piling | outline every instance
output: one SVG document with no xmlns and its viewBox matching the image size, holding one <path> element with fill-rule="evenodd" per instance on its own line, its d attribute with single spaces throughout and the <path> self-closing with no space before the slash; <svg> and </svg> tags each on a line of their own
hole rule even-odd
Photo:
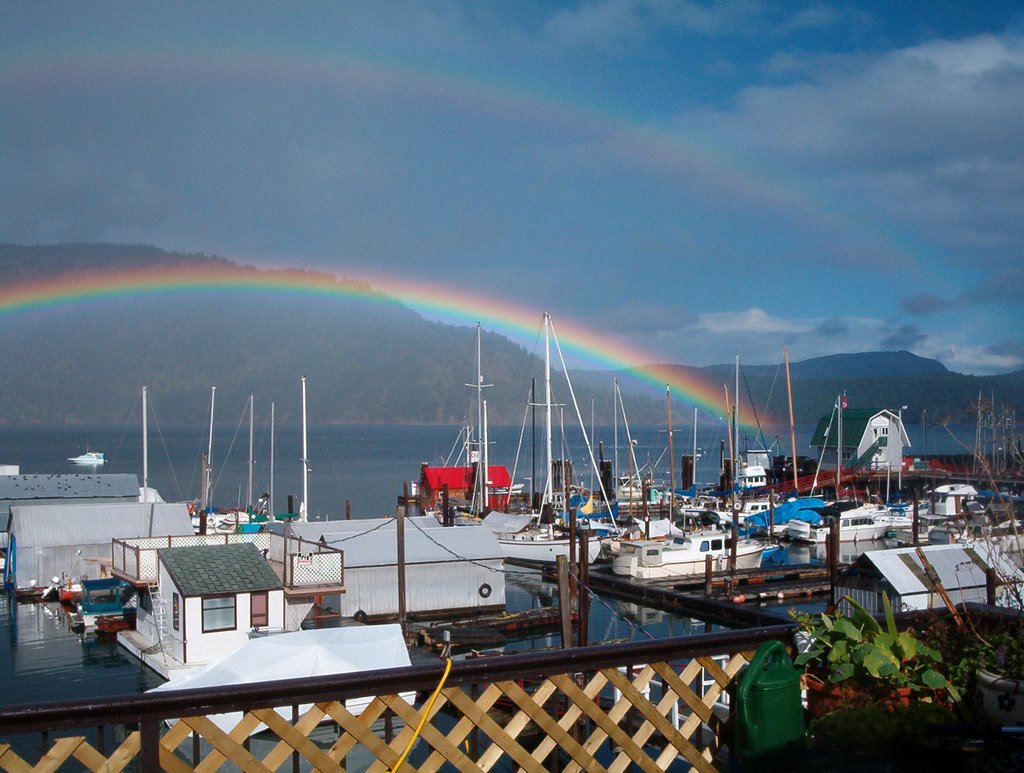
<svg viewBox="0 0 1024 773">
<path fill-rule="evenodd" d="M 919 491 L 915 486 L 913 500 L 912 523 L 913 540 L 912 543 L 915 547 L 919 545 Z"/>
</svg>

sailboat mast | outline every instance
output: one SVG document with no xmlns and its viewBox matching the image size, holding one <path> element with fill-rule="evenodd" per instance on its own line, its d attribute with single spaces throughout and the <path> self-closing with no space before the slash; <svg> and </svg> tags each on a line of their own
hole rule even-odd
<svg viewBox="0 0 1024 773">
<path fill-rule="evenodd" d="M 840 490 L 842 470 L 842 448 L 843 444 L 842 429 L 843 396 L 837 397 L 838 407 L 838 421 L 837 444 L 837 461 L 836 484 L 836 499 L 840 499 Z"/>
<path fill-rule="evenodd" d="M 488 469 L 482 466 L 486 463 L 487 455 L 485 447 L 487 441 L 484 439 L 486 420 L 482 390 L 492 385 L 483 383 L 481 350 L 482 346 L 482 326 L 478 321 L 476 339 L 476 384 L 466 384 L 477 391 L 477 437 L 476 441 L 477 459 L 477 473 L 474 477 L 471 508 L 480 515 L 488 504 L 487 485 L 486 481 Z M 467 432 L 466 442 L 467 458 L 467 465 L 472 465 L 472 459 L 470 455 L 472 444 L 471 432 Z"/>
<path fill-rule="evenodd" d="M 253 464 L 254 442 L 254 421 L 253 417 L 254 399 L 252 392 L 249 396 L 249 443 L 247 499 L 247 510 L 251 511 L 253 503 Z"/>
<path fill-rule="evenodd" d="M 671 400 L 670 386 L 666 383 L 666 399 L 667 411 L 668 433 L 668 449 L 670 465 L 669 517 L 671 522 L 674 517 L 674 489 L 675 485 L 674 468 L 673 431 L 672 421 Z"/>
<path fill-rule="evenodd" d="M 739 447 L 739 428 L 740 414 L 739 405 L 740 401 L 739 396 L 739 355 L 737 354 L 735 360 L 735 382 L 733 412 L 734 412 L 733 429 L 733 433 L 734 437 L 732 459 L 733 475 L 733 486 L 738 489 L 738 473 L 740 468 L 738 459 Z"/>
<path fill-rule="evenodd" d="M 543 502 L 548 503 L 553 502 L 552 489 L 552 464 L 553 460 L 552 445 L 552 420 L 551 411 L 552 405 L 550 367 L 550 319 L 549 314 L 545 312 L 544 317 L 545 345 L 545 398 L 546 468 L 546 478 Z"/>
<path fill-rule="evenodd" d="M 148 418 L 147 399 L 148 387 L 143 385 L 141 394 L 142 406 L 142 433 L 143 455 L 143 502 L 148 504 L 149 498 L 148 475 Z"/>
<path fill-rule="evenodd" d="M 697 408 L 694 408 L 693 417 L 693 430 L 692 447 L 693 469 L 693 482 L 695 484 L 696 480 L 697 450 Z M 694 484 L 694 492 L 696 489 Z"/>
<path fill-rule="evenodd" d="M 270 478 L 269 489 L 268 516 L 273 517 L 275 512 L 274 505 L 274 472 L 275 450 L 275 404 L 272 400 L 270 414 Z"/>
<path fill-rule="evenodd" d="M 795 440 L 795 431 L 794 414 L 788 350 L 788 346 L 784 346 L 784 356 L 786 375 L 787 391 L 789 414 L 789 424 L 792 454 L 793 480 L 794 490 L 798 490 L 798 481 L 797 452 Z"/>
<path fill-rule="evenodd" d="M 482 401 L 482 426 L 481 442 L 482 446 L 481 463 L 482 503 L 482 512 L 486 512 L 489 507 L 489 464 L 488 441 L 487 408 L 487 401 Z"/>
<path fill-rule="evenodd" d="M 207 508 L 212 506 L 212 476 L 208 473 L 212 468 L 212 455 L 214 424 L 214 415 L 216 386 L 211 386 L 210 420 L 208 446 L 206 461 L 207 469 L 207 487 L 205 493 L 205 500 Z"/>
<path fill-rule="evenodd" d="M 735 451 L 733 445 L 733 432 L 727 434 L 729 441 L 729 450 L 730 456 L 733 460 L 732 469 L 733 476 L 735 476 L 736 467 L 735 466 Z M 730 408 L 728 386 L 724 384 L 726 414 L 735 417 L 734 408 Z M 736 482 L 734 477 L 731 485 L 732 493 L 732 500 L 735 512 L 736 494 Z"/>
<path fill-rule="evenodd" d="M 300 507 L 300 520 L 304 522 L 308 520 L 308 455 L 307 432 L 307 413 L 306 390 L 306 376 L 301 377 L 302 397 L 302 468 L 303 476 L 302 480 L 303 490 L 303 494 L 302 503 Z"/>
<path fill-rule="evenodd" d="M 613 378 L 613 438 L 614 456 L 615 474 L 617 477 L 619 473 L 618 442 L 618 388 L 617 379 Z"/>
</svg>

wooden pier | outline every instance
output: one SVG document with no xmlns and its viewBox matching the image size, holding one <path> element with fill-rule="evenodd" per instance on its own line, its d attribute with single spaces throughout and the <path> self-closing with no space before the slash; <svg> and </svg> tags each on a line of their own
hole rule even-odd
<svg viewBox="0 0 1024 773">
<path fill-rule="evenodd" d="M 606 568 L 590 568 L 588 584 L 592 590 L 636 603 L 679 614 L 696 617 L 725 626 L 751 626 L 774 625 L 788 621 L 788 610 L 795 600 L 807 600 L 829 594 L 831 588 L 828 567 L 809 564 L 801 564 L 714 573 L 709 584 L 704 575 L 641 581 L 616 575 Z"/>
</svg>

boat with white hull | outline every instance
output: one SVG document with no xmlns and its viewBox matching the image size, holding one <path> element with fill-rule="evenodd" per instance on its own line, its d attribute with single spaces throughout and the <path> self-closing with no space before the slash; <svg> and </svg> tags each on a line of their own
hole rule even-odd
<svg viewBox="0 0 1024 773">
<path fill-rule="evenodd" d="M 897 527 L 894 519 L 886 513 L 879 514 L 877 507 L 872 505 L 847 511 L 835 516 L 826 516 L 818 525 L 801 520 L 793 520 L 788 523 L 786 529 L 786 536 L 793 541 L 816 543 L 826 542 L 829 536 L 832 521 L 839 518 L 839 542 L 852 542 L 876 540 L 882 539 L 887 532 Z"/>
<path fill-rule="evenodd" d="M 493 530 L 501 549 L 506 557 L 525 561 L 540 562 L 555 562 L 560 555 L 568 557 L 570 541 L 567 536 L 556 531 L 553 525 L 538 524 L 536 516 L 531 514 L 510 514 L 493 511 L 482 520 L 482 525 Z M 602 541 L 595 536 L 588 541 L 588 556 L 591 563 L 597 559 L 601 551 Z"/>
<path fill-rule="evenodd" d="M 712 557 L 712 571 L 720 571 L 730 568 L 732 545 L 731 537 L 723 532 L 705 532 L 665 541 L 641 540 L 621 543 L 619 555 L 612 562 L 612 573 L 635 579 L 658 579 L 699 575 L 705 573 L 708 556 Z M 752 569 L 760 566 L 765 543 L 759 540 L 742 539 L 736 542 L 736 569 Z"/>
<path fill-rule="evenodd" d="M 68 461 L 74 464 L 86 466 L 98 466 L 106 463 L 105 457 L 103 452 L 89 451 L 74 457 L 69 457 Z"/>
</svg>

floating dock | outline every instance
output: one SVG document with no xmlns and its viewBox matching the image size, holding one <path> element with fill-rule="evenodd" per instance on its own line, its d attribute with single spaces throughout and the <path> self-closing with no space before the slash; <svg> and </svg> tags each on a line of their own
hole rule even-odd
<svg viewBox="0 0 1024 773">
<path fill-rule="evenodd" d="M 716 573 L 712 577 L 711 588 L 707 586 L 704 575 L 641 581 L 613 574 L 610 569 L 590 568 L 588 584 L 591 590 L 665 611 L 695 617 L 726 626 L 758 626 L 773 625 L 788 621 L 789 609 L 796 600 L 810 601 L 830 592 L 828 567 L 810 564 L 800 564 Z"/>
</svg>

